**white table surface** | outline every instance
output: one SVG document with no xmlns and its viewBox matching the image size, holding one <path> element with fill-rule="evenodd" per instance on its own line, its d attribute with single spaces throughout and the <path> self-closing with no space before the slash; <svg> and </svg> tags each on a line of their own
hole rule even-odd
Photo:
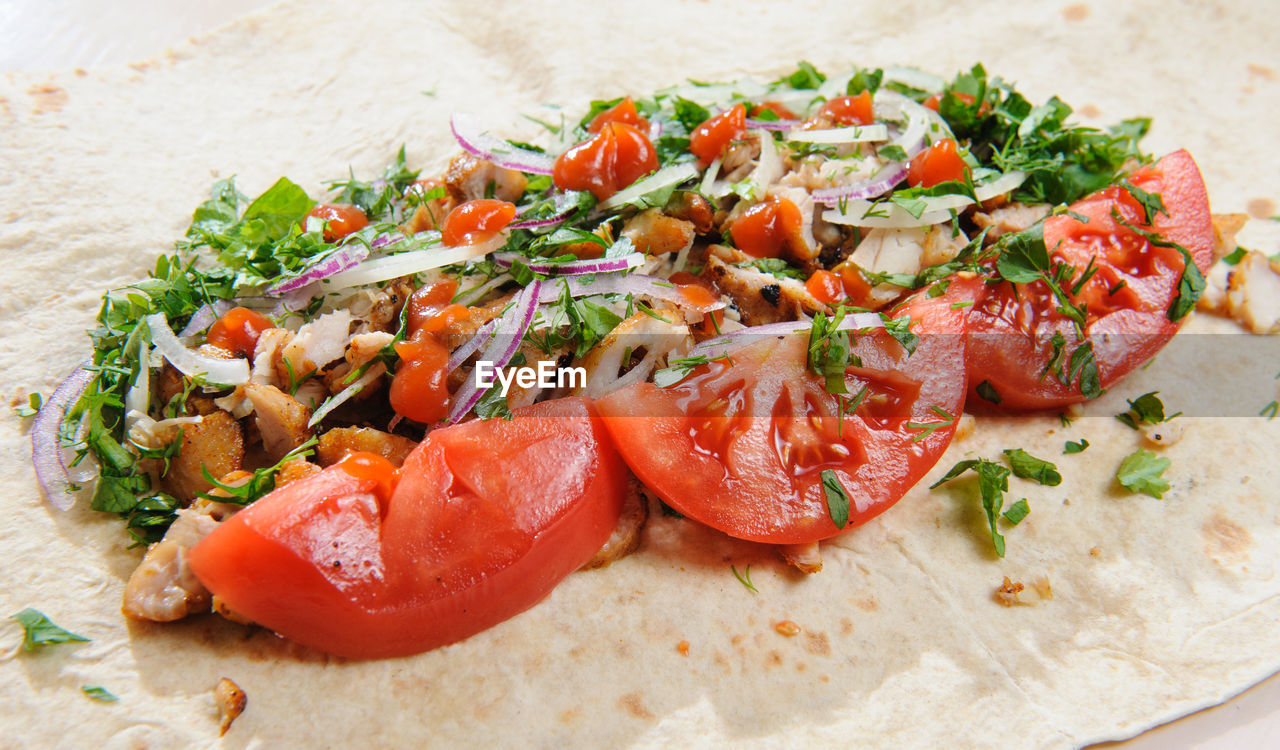
<svg viewBox="0 0 1280 750">
<path fill-rule="evenodd" d="M 270 0 L 133 0 L 0 0 L 0 72 L 58 70 L 144 61 L 188 37 L 208 32 L 250 11 L 272 4 Z M 1239 750 L 1243 748 L 1280 748 L 1280 675 L 1276 675 L 1225 703 L 1152 730 L 1130 741 L 1094 746 L 1122 750 Z"/>
</svg>

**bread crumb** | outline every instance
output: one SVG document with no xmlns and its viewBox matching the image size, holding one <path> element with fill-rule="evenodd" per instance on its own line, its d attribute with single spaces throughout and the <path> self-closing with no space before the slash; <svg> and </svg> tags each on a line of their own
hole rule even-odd
<svg viewBox="0 0 1280 750">
<path fill-rule="evenodd" d="M 1100 546 L 1095 546 L 1088 551 L 1090 555 L 1095 558 L 1100 557 L 1101 551 Z"/>
<path fill-rule="evenodd" d="M 802 630 L 800 626 L 794 622 L 789 620 L 784 620 L 776 623 L 774 627 L 777 632 L 782 635 L 788 637 L 793 637 L 800 634 Z"/>
<path fill-rule="evenodd" d="M 1044 600 L 1051 600 L 1054 598 L 1049 578 L 1046 574 L 1035 578 L 1032 582 L 1032 587 L 1040 598 Z"/>
<path fill-rule="evenodd" d="M 225 735 L 232 723 L 245 709 L 247 705 L 247 695 L 235 682 L 223 676 L 218 682 L 214 691 L 220 719 L 220 736 Z"/>
<path fill-rule="evenodd" d="M 1017 604 L 1021 603 L 1018 598 L 1019 593 L 1024 590 L 1025 586 L 1020 582 L 1012 582 L 1010 578 L 1005 575 L 1002 585 L 997 588 L 994 593 L 994 598 L 1005 607 L 1011 607 Z"/>
</svg>

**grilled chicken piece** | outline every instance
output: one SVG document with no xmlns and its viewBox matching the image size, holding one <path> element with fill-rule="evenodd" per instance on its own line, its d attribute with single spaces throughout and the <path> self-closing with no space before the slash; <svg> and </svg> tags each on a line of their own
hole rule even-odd
<svg viewBox="0 0 1280 750">
<path fill-rule="evenodd" d="M 788 232 L 785 245 L 787 255 L 801 265 L 805 265 L 817 258 L 821 248 L 815 239 L 813 231 L 815 203 L 808 191 L 797 187 L 774 187 L 769 192 L 770 197 L 787 200 L 799 209 L 802 222 L 798 230 Z"/>
<path fill-rule="evenodd" d="M 761 154 L 762 146 L 762 140 L 757 136 L 751 133 L 747 133 L 742 138 L 731 143 L 724 153 L 719 173 L 720 179 L 732 182 L 737 182 L 747 177 L 756 167 Z"/>
<path fill-rule="evenodd" d="M 398 330 L 400 313 L 408 298 L 416 288 L 411 277 L 402 277 L 389 282 L 371 301 L 370 309 L 358 315 L 366 323 L 368 331 L 384 331 L 392 333 Z"/>
<path fill-rule="evenodd" d="M 344 361 L 324 371 L 323 380 L 330 394 L 336 394 L 348 387 L 357 379 L 349 375 L 374 358 L 395 339 L 393 334 L 381 331 L 375 331 L 366 333 L 356 334 L 351 337 L 344 355 Z M 379 389 L 367 386 L 353 397 L 358 401 L 371 397 Z"/>
<path fill-rule="evenodd" d="M 923 228 L 901 229 L 871 229 L 841 266 L 853 266 L 868 272 L 903 274 L 916 274 L 926 267 L 953 259 L 967 241 L 962 233 L 952 237 L 950 227 Z M 879 309 L 898 299 L 904 291 L 901 287 L 885 283 L 872 286 L 862 298 L 855 298 L 853 303 L 875 309 Z"/>
<path fill-rule="evenodd" d="M 991 226 L 991 230 L 987 235 L 987 241 L 993 241 L 1003 235 L 1020 232 L 1030 227 L 1050 213 L 1050 207 L 1044 204 L 1028 205 L 1017 203 L 1011 203 L 986 211 L 978 211 L 973 214 L 973 221 L 981 230 Z"/>
<path fill-rule="evenodd" d="M 207 514 L 191 509 L 177 510 L 177 518 L 167 531 L 163 539 L 149 547 L 141 563 L 132 573 L 126 586 L 122 608 L 124 614 L 135 619 L 168 622 L 184 618 L 189 614 L 208 611 L 210 604 L 210 595 L 191 570 L 187 561 L 187 552 L 218 525 L 218 521 Z"/>
<path fill-rule="evenodd" d="M 587 373 L 585 386 L 575 389 L 572 394 L 597 398 L 629 385 L 647 380 L 655 368 L 668 360 L 668 354 L 674 352 L 681 356 L 692 346 L 692 339 L 687 325 L 668 323 L 643 313 L 637 313 L 620 323 L 580 360 L 579 364 Z"/>
<path fill-rule="evenodd" d="M 455 157 L 450 163 L 445 175 L 445 186 L 450 198 L 456 203 L 460 203 L 490 197 L 509 202 L 515 202 L 523 195 L 528 179 L 518 171 L 497 166 L 491 162 L 464 152 Z"/>
<path fill-rule="evenodd" d="M 745 268 L 722 260 L 723 253 L 714 252 L 709 257 L 704 275 L 711 280 L 720 291 L 730 297 L 741 316 L 742 322 L 749 326 L 799 319 L 801 314 L 825 309 L 825 305 L 810 294 L 798 279 L 781 279 L 752 268 Z"/>
<path fill-rule="evenodd" d="M 691 222 L 694 226 L 695 232 L 699 234 L 705 234 L 713 230 L 714 210 L 710 203 L 707 199 L 693 192 L 678 192 L 668 204 L 665 210 L 669 216 Z"/>
<path fill-rule="evenodd" d="M 648 502 L 642 491 L 641 483 L 634 476 L 630 478 L 619 521 L 610 537 L 602 547 L 583 567 L 584 570 L 606 567 L 617 560 L 631 553 L 639 546 L 642 530 L 649 516 Z"/>
<path fill-rule="evenodd" d="M 638 251 L 650 255 L 659 255 L 686 250 L 691 247 L 696 234 L 695 225 L 691 222 L 669 216 L 656 208 L 651 208 L 639 213 L 626 221 L 621 232 L 621 236 L 630 239 Z"/>
<path fill-rule="evenodd" d="M 275 387 L 250 382 L 244 386 L 246 398 L 253 404 L 256 426 L 262 438 L 263 446 L 271 461 L 277 461 L 312 437 L 307 424 L 313 412 L 293 397 Z"/>
<path fill-rule="evenodd" d="M 1270 261 L 1266 255 L 1256 250 L 1250 252 L 1229 272 L 1226 295 L 1226 310 L 1229 315 L 1253 332 L 1259 334 L 1280 333 L 1280 262 Z"/>
<path fill-rule="evenodd" d="M 346 309 L 324 314 L 301 327 L 282 349 L 282 354 L 277 367 L 277 377 L 286 383 L 290 382 L 290 369 L 295 382 L 343 357 L 350 337 L 350 328 L 354 317 Z"/>
<path fill-rule="evenodd" d="M 1230 316 L 1227 299 L 1227 293 L 1232 267 L 1223 263 L 1214 263 L 1206 275 L 1206 284 L 1202 295 L 1197 302 L 1198 309 Z M 1211 217 L 1214 230 L 1214 241 L 1213 250 L 1215 259 L 1219 259 L 1236 250 L 1236 235 L 1248 220 L 1248 214 L 1235 214 L 1216 214 Z"/>
<path fill-rule="evenodd" d="M 371 428 L 344 427 L 330 429 L 320 436 L 316 451 L 316 458 L 321 466 L 329 466 L 338 462 L 351 452 L 362 451 L 374 453 L 382 456 L 398 467 L 416 446 L 415 442 L 407 438 Z"/>
<path fill-rule="evenodd" d="M 779 545 L 778 550 L 784 560 L 806 574 L 813 574 L 821 571 L 823 566 L 819 543 L 815 541 L 810 543 L 783 545 Z"/>
<path fill-rule="evenodd" d="M 403 225 L 403 229 L 410 234 L 414 234 L 428 230 L 439 229 L 446 215 L 453 206 L 453 200 L 447 196 L 435 198 L 421 203 L 407 222 Z M 433 190 L 444 185 L 439 179 L 422 179 L 413 183 L 406 192 L 406 196 L 410 192 L 416 193 L 420 197 L 428 194 Z"/>
<path fill-rule="evenodd" d="M 208 492 L 212 486 L 204 477 L 202 467 L 212 476 L 219 477 L 241 468 L 244 457 L 244 439 L 241 427 L 231 415 L 224 411 L 216 410 L 204 415 L 199 424 L 189 424 L 182 427 L 182 442 L 179 454 L 171 460 L 169 471 L 162 479 L 164 489 L 179 499 L 189 502 L 195 499 L 200 492 Z"/>
</svg>

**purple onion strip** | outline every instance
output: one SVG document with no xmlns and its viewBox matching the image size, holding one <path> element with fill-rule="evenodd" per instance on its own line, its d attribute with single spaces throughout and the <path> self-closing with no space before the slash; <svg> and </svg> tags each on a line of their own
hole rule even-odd
<svg viewBox="0 0 1280 750">
<path fill-rule="evenodd" d="M 811 194 L 815 201 L 830 206 L 837 206 L 844 199 L 860 200 L 878 197 L 889 191 L 906 177 L 908 170 L 907 163 L 898 162 L 883 169 L 881 175 L 868 182 L 854 185 L 816 190 Z"/>
<path fill-rule="evenodd" d="M 760 129 L 774 131 L 790 131 L 800 124 L 799 120 L 784 119 L 775 121 L 752 119 L 745 119 L 745 124 L 748 129 Z"/>
<path fill-rule="evenodd" d="M 341 246 L 331 253 L 304 269 L 298 276 L 278 282 L 266 288 L 265 293 L 269 295 L 280 295 L 297 290 L 311 283 L 334 275 L 357 265 L 368 257 L 369 249 L 361 243 L 349 243 Z"/>
<path fill-rule="evenodd" d="M 61 511 L 69 510 L 75 498 L 69 494 L 73 483 L 60 451 L 59 429 L 68 407 L 77 401 L 94 377 L 94 373 L 86 368 L 90 363 L 86 360 L 78 365 L 74 371 L 59 385 L 49 399 L 44 402 L 34 418 L 31 431 L 32 456 L 37 478 L 49 502 Z"/>
<path fill-rule="evenodd" d="M 490 161 L 498 166 L 533 174 L 551 175 L 555 159 L 546 154 L 525 150 L 480 131 L 472 118 L 461 113 L 455 113 L 451 118 L 451 130 L 456 140 L 463 149 L 480 158 Z"/>
<path fill-rule="evenodd" d="M 501 318 L 497 326 L 494 338 L 481 354 L 479 360 L 491 362 L 495 370 L 506 366 L 515 354 L 534 319 L 541 294 L 542 281 L 536 280 L 521 291 L 514 303 Z M 477 389 L 474 376 L 467 378 L 454 396 L 447 422 L 456 423 L 468 414 L 481 397 L 482 392 Z"/>
<path fill-rule="evenodd" d="M 608 273 L 624 271 L 642 264 L 644 260 L 643 254 L 633 253 L 616 258 L 579 260 L 560 263 L 542 263 L 525 259 L 513 253 L 502 253 L 494 256 L 495 263 L 502 268 L 510 268 L 514 260 L 519 259 L 534 273 L 563 276 L 582 275 L 600 273 Z"/>
</svg>

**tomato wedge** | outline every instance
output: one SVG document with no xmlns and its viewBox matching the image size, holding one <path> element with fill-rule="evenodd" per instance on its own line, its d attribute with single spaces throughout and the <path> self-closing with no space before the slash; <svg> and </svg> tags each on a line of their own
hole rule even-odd
<svg viewBox="0 0 1280 750">
<path fill-rule="evenodd" d="M 1134 173 L 1129 181 L 1141 191 L 1159 195 L 1167 213 L 1155 212 L 1148 224 L 1143 205 L 1124 186 L 1107 187 L 1072 204 L 1070 213 L 1049 217 L 1042 227 L 1049 259 L 1075 267 L 1074 280 L 1063 285 L 1072 302 L 1088 306 L 1081 338 L 1044 281 L 1015 284 L 1005 281 L 990 286 L 969 314 L 968 378 L 975 392 L 984 383 L 996 392 L 1001 409 L 1049 409 L 1087 400 L 1091 390 L 1108 388 L 1157 353 L 1179 328 L 1182 322 L 1169 320 L 1169 310 L 1178 290 L 1185 263 L 1181 251 L 1157 244 L 1113 218 L 1113 211 L 1127 223 L 1184 247 L 1200 271 L 1205 274 L 1213 260 L 1213 232 L 1206 190 L 1196 163 L 1186 151 L 1177 151 Z M 1080 380 L 1082 372 L 1088 377 L 1085 353 L 1092 353 L 1098 377 L 1096 387 Z M 1073 290 L 1089 267 L 1095 269 L 1089 279 Z M 1072 376 L 1072 355 L 1080 369 Z M 1055 348 L 1055 333 L 1061 336 Z"/>
<path fill-rule="evenodd" d="M 581 566 L 605 543 L 618 520 L 628 473 L 588 400 L 572 397 L 519 409 L 512 420 L 475 421 L 432 431 L 406 460 L 390 499 L 379 499 L 377 489 L 392 485 L 376 475 L 335 466 L 275 491 L 228 519 L 191 551 L 190 564 L 201 582 L 233 610 L 293 640 L 336 655 L 361 659 L 408 655 L 460 640 L 518 614 L 540 600 L 564 577 Z"/>
<path fill-rule="evenodd" d="M 643 483 L 679 512 L 737 538 L 773 543 L 802 543 L 830 537 L 844 530 L 834 522 L 822 486 L 822 476 L 829 468 L 848 496 L 848 528 L 862 524 L 890 507 L 934 465 L 951 439 L 965 398 L 963 311 L 950 304 L 982 282 L 974 280 L 954 282 L 947 294 L 932 300 L 922 294 L 907 304 L 901 314 L 911 316 L 920 342 L 911 356 L 884 330 L 857 335 L 853 349 L 862 365 L 846 368 L 846 385 L 852 397 L 866 387 L 867 393 L 854 413 L 837 420 L 837 401 L 807 367 L 808 333 L 767 337 L 732 351 L 730 364 L 718 359 L 697 367 L 687 379 L 663 389 L 647 382 L 623 388 L 596 403 L 626 462 Z"/>
</svg>

